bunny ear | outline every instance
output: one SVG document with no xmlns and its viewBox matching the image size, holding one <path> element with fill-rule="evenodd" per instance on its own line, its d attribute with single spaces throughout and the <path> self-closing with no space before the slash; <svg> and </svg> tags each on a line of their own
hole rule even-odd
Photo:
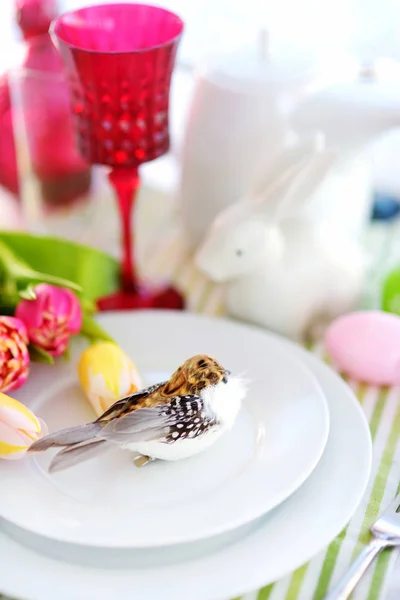
<svg viewBox="0 0 400 600">
<path fill-rule="evenodd" d="M 262 176 L 253 190 L 251 195 L 247 197 L 247 202 L 251 203 L 256 209 L 260 208 L 270 215 L 274 215 L 282 200 L 286 195 L 291 187 L 296 176 L 303 170 L 309 159 L 315 152 L 315 145 L 312 143 L 304 144 L 283 148 L 268 165 L 263 171 Z"/>
<path fill-rule="evenodd" d="M 251 196 L 247 198 L 247 202 L 251 204 L 253 209 L 269 220 L 278 220 L 284 211 L 290 208 L 296 208 L 304 203 L 322 180 L 333 161 L 333 156 L 323 150 L 320 141 L 313 138 L 312 140 L 283 150 L 272 162 L 266 170 Z"/>
<path fill-rule="evenodd" d="M 286 197 L 281 199 L 281 202 L 276 211 L 275 218 L 279 219 L 287 216 L 289 212 L 295 212 L 305 206 L 313 194 L 322 182 L 334 163 L 337 159 L 336 153 L 329 151 L 319 151 L 309 158 L 304 168 L 294 180 L 292 185 L 288 192 Z"/>
</svg>

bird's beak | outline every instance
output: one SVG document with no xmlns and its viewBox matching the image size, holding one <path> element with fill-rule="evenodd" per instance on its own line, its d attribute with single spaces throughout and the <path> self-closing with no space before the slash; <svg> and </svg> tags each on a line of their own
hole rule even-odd
<svg viewBox="0 0 400 600">
<path fill-rule="evenodd" d="M 228 383 L 228 378 L 231 374 L 231 371 L 227 370 L 225 370 L 225 374 L 222 380 L 225 384 Z"/>
</svg>

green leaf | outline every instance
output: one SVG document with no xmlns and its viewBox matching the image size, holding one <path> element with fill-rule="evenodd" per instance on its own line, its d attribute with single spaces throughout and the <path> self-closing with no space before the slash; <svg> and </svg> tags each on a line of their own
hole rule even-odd
<svg viewBox="0 0 400 600">
<path fill-rule="evenodd" d="M 88 338 L 92 343 L 98 341 L 109 341 L 114 342 L 113 338 L 106 332 L 103 329 L 91 316 L 85 315 L 83 319 L 83 322 L 80 334 Z"/>
<path fill-rule="evenodd" d="M 4 242 L 0 248 L 0 263 L 4 264 L 3 255 L 3 246 L 22 262 L 24 269 L 20 270 L 20 281 L 25 283 L 43 281 L 65 287 L 78 286 L 85 300 L 95 301 L 100 297 L 113 293 L 119 289 L 119 280 L 120 270 L 118 261 L 107 254 L 93 248 L 58 238 L 43 236 L 35 236 L 21 232 L 10 232 L 0 232 L 0 242 Z M 33 270 L 37 279 L 31 278 Z M 44 274 L 44 278 L 39 278 Z"/>
<path fill-rule="evenodd" d="M 37 362 L 49 364 L 54 364 L 54 358 L 47 352 L 41 348 L 31 343 L 28 347 L 30 357 L 33 362 Z"/>
<path fill-rule="evenodd" d="M 0 262 L 6 275 L 6 280 L 25 284 L 26 283 L 39 283 L 43 282 L 63 287 L 71 288 L 77 292 L 81 292 L 83 288 L 75 283 L 66 279 L 46 273 L 36 271 L 29 266 L 15 253 L 8 247 L 8 244 L 0 240 Z"/>
</svg>

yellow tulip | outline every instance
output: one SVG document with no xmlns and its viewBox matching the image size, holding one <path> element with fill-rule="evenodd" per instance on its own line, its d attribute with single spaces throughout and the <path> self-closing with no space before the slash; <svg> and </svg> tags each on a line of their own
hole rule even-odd
<svg viewBox="0 0 400 600">
<path fill-rule="evenodd" d="M 44 422 L 39 419 L 25 406 L 21 403 L 5 394 L 0 393 L 0 458 L 11 460 L 22 458 L 31 444 L 48 433 L 47 427 Z"/>
<path fill-rule="evenodd" d="M 99 342 L 92 345 L 82 352 L 78 365 L 78 374 L 81 386 L 93 408 L 98 417 L 117 400 L 134 393 L 142 387 L 139 373 L 134 364 L 118 345 L 111 342 Z"/>
</svg>

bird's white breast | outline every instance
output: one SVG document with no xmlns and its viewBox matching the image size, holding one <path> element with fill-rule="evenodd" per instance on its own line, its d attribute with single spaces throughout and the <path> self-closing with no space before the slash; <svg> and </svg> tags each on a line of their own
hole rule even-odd
<svg viewBox="0 0 400 600">
<path fill-rule="evenodd" d="M 204 433 L 195 438 L 188 438 L 176 441 L 170 444 L 153 441 L 133 444 L 127 444 L 125 448 L 143 455 L 158 459 L 169 461 L 174 461 L 189 457 L 199 453 L 212 445 L 224 432 L 232 427 L 240 409 L 241 403 L 245 396 L 246 390 L 244 381 L 239 378 L 232 377 L 228 379 L 228 383 L 220 383 L 215 386 L 211 386 L 205 389 L 201 392 L 201 396 L 205 404 L 215 416 L 219 424 L 209 429 Z"/>
<path fill-rule="evenodd" d="M 206 388 L 201 392 L 201 396 L 206 404 L 216 416 L 218 420 L 224 428 L 228 428 L 232 427 L 240 408 L 242 400 L 244 399 L 246 392 L 245 384 L 243 380 L 237 377 L 231 377 L 226 384 L 221 382 L 217 385 Z"/>
</svg>

